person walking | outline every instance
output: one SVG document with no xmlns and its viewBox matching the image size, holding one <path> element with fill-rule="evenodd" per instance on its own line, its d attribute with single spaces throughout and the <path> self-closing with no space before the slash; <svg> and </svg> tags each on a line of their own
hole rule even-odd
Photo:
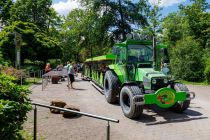
<svg viewBox="0 0 210 140">
<path fill-rule="evenodd" d="M 69 88 L 69 86 L 71 86 L 72 89 L 73 87 L 73 82 L 75 81 L 74 74 L 74 65 L 73 61 L 70 65 L 69 61 L 67 65 L 68 74 L 70 81 L 70 85 L 68 83 L 67 87 Z"/>
</svg>

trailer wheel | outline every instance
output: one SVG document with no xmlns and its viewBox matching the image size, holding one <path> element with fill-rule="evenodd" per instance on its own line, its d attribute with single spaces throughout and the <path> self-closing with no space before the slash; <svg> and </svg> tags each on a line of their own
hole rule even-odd
<svg viewBox="0 0 210 140">
<path fill-rule="evenodd" d="M 106 99 L 108 103 L 115 103 L 117 100 L 117 94 L 119 94 L 119 84 L 117 76 L 115 76 L 113 72 L 109 70 L 107 71 L 106 72 L 104 78 L 104 94 Z"/>
<path fill-rule="evenodd" d="M 188 108 L 190 104 L 190 100 L 187 100 L 183 101 L 178 101 L 169 109 L 171 110 L 178 113 L 182 113 L 184 111 Z M 186 85 L 185 85 L 181 83 L 175 83 L 174 88 L 176 91 L 184 91 L 188 93 L 189 91 Z M 188 94 L 187 96 L 189 96 Z"/>
<path fill-rule="evenodd" d="M 142 114 L 143 110 L 143 105 L 136 105 L 133 101 L 134 94 L 135 95 L 142 95 L 142 93 L 139 87 L 137 86 L 124 86 L 121 91 L 120 94 L 120 105 L 125 116 L 132 119 L 139 117 Z"/>
</svg>

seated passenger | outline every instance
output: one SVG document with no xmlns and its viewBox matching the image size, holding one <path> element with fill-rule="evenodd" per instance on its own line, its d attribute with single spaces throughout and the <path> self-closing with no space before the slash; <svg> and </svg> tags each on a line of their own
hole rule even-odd
<svg viewBox="0 0 210 140">
<path fill-rule="evenodd" d="M 56 70 L 58 71 L 62 71 L 63 67 L 62 63 L 61 65 L 60 63 L 58 66 L 57 64 Z"/>
</svg>

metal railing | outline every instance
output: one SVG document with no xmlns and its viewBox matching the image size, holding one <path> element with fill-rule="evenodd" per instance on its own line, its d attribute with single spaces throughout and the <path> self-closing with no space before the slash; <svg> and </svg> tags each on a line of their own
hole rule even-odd
<svg viewBox="0 0 210 140">
<path fill-rule="evenodd" d="M 119 120 L 114 119 L 106 117 L 95 115 L 91 114 L 78 111 L 68 109 L 52 106 L 47 105 L 38 103 L 34 103 L 34 102 L 31 104 L 35 106 L 34 111 L 34 140 L 38 139 L 37 138 L 37 106 L 53 109 L 55 109 L 66 112 L 75 113 L 75 114 L 89 117 L 101 120 L 107 121 L 106 132 L 106 140 L 110 140 L 110 122 L 119 123 Z"/>
<path fill-rule="evenodd" d="M 36 78 L 42 78 L 43 74 L 44 74 L 44 70 L 39 70 L 35 71 L 26 71 L 25 74 L 21 74 L 20 79 L 20 84 L 22 87 L 23 83 L 23 79 L 30 78 L 32 78 L 34 83 L 36 83 Z"/>
<path fill-rule="evenodd" d="M 42 75 L 42 92 L 46 86 L 47 86 L 49 81 L 49 77 L 47 76 Z"/>
</svg>

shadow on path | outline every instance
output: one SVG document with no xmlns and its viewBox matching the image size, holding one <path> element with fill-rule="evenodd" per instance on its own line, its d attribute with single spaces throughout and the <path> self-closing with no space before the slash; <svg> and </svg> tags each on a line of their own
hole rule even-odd
<svg viewBox="0 0 210 140">
<path fill-rule="evenodd" d="M 145 108 L 144 111 L 145 112 L 149 114 L 146 114 L 144 112 L 140 118 L 135 120 L 138 124 L 138 122 L 145 123 L 145 125 L 155 125 L 171 123 L 177 123 L 189 121 L 203 119 L 208 119 L 208 117 L 204 117 L 202 116 L 203 114 L 197 111 L 192 110 L 189 108 L 185 111 L 182 113 L 175 113 L 165 109 L 160 108 L 156 106 L 151 106 L 153 107 Z M 165 119 L 162 121 L 158 121 L 157 122 L 156 117 L 162 117 Z M 150 114 L 151 114 L 152 112 L 152 115 L 147 115 Z"/>
</svg>

